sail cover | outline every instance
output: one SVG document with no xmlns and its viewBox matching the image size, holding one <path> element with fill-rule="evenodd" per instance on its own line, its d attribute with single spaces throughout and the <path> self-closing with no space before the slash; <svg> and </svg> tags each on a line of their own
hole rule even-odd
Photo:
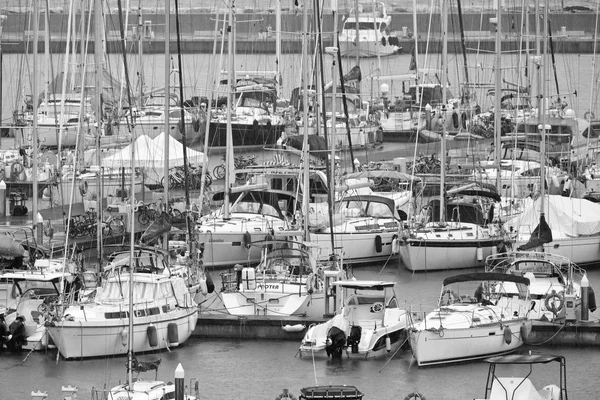
<svg viewBox="0 0 600 400">
<path fill-rule="evenodd" d="M 583 199 L 572 198 L 555 195 L 546 195 L 544 205 L 546 221 L 552 233 L 553 239 L 588 235 L 592 235 L 600 233 L 600 204 Z M 530 200 L 525 204 L 523 213 L 507 221 L 505 225 L 507 229 L 513 228 L 521 234 L 529 232 L 533 233 L 540 223 L 540 209 L 541 197 L 534 201 Z"/>
</svg>

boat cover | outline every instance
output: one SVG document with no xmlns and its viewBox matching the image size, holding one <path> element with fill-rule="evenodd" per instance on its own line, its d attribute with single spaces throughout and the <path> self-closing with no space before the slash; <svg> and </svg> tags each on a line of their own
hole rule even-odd
<svg viewBox="0 0 600 400">
<path fill-rule="evenodd" d="M 545 216 L 547 222 L 551 229 L 554 239 L 600 234 L 600 204 L 592 202 L 588 200 L 572 198 L 555 195 L 547 195 L 544 202 Z M 529 199 L 525 203 L 523 213 L 507 221 L 505 225 L 508 228 L 512 227 L 522 233 L 529 233 L 533 232 L 540 222 L 540 211 L 541 197 L 534 201 Z"/>
</svg>

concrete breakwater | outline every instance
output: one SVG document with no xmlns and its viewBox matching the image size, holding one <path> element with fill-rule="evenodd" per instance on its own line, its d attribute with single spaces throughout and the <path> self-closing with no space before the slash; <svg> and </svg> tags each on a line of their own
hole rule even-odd
<svg viewBox="0 0 600 400">
<path fill-rule="evenodd" d="M 550 14 L 552 36 L 556 53 L 593 53 L 595 49 L 596 28 L 595 13 L 570 13 L 560 12 Z M 271 10 L 252 13 L 245 12 L 238 14 L 236 28 L 236 52 L 241 53 L 275 53 L 275 14 Z M 440 14 L 420 13 L 417 17 L 417 31 L 413 33 L 413 13 L 392 13 L 391 30 L 397 33 L 405 51 L 409 51 L 414 44 L 413 34 L 417 35 L 419 51 L 439 52 L 441 48 L 440 31 Z M 197 12 L 180 15 L 181 53 L 212 53 L 215 30 L 220 41 L 223 15 Z M 139 18 L 129 18 L 135 23 L 129 23 L 125 28 L 126 52 L 137 53 L 141 42 L 145 54 L 165 53 L 165 14 L 144 14 Z M 495 18 L 495 12 L 483 13 L 463 13 L 464 34 L 468 51 L 494 51 L 495 25 L 490 22 L 490 18 Z M 28 13 L 14 13 L 9 15 L 3 23 L 2 48 L 3 53 L 28 53 L 32 52 L 33 30 Z M 66 50 L 67 13 L 50 13 L 49 17 L 49 28 L 46 32 L 42 21 L 40 25 L 39 52 L 45 52 L 45 36 L 49 35 L 50 52 L 58 53 Z M 282 51 L 286 53 L 301 53 L 302 16 L 293 12 L 285 12 L 282 17 Z M 503 50 L 516 50 L 520 48 L 521 34 L 525 21 L 519 12 L 506 12 L 502 17 Z M 105 40 L 108 53 L 120 53 L 122 48 L 119 17 L 115 14 L 108 14 L 105 19 Z M 449 16 L 449 52 L 460 52 L 460 27 L 457 12 Z M 331 45 L 334 31 L 332 15 L 324 15 L 323 28 L 325 45 Z M 171 51 L 176 51 L 175 17 L 171 15 L 170 45 Z M 74 25 L 78 27 L 82 17 L 89 21 L 87 14 L 79 14 L 75 19 Z M 533 31 L 535 25 L 535 18 L 530 14 L 528 23 Z M 75 46 L 81 46 L 81 37 L 75 34 Z M 427 36 L 434 38 L 427 43 Z M 340 17 L 339 31 L 343 23 Z M 93 51 L 93 46 L 88 46 L 89 51 Z"/>
</svg>

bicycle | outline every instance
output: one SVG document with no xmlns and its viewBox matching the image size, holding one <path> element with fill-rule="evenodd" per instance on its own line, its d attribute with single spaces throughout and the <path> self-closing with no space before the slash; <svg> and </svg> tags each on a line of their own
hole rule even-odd
<svg viewBox="0 0 600 400">
<path fill-rule="evenodd" d="M 150 222 L 155 220 L 158 216 L 158 212 L 155 204 L 144 204 L 138 207 L 138 211 L 139 213 L 137 218 L 139 223 L 143 225 L 147 225 Z"/>
<path fill-rule="evenodd" d="M 242 156 L 238 156 L 234 158 L 234 169 L 242 169 L 253 165 L 257 165 L 255 155 L 248 157 Z M 217 179 L 225 179 L 226 169 L 226 160 L 224 156 L 222 159 L 222 164 L 216 166 L 213 170 L 213 176 Z M 246 180 L 247 174 L 245 173 L 236 173 L 236 180 Z"/>
<path fill-rule="evenodd" d="M 124 234 L 125 230 L 125 225 L 123 219 L 123 215 L 116 217 L 110 215 L 106 220 L 102 222 L 102 234 L 104 237 L 108 236 Z"/>
</svg>

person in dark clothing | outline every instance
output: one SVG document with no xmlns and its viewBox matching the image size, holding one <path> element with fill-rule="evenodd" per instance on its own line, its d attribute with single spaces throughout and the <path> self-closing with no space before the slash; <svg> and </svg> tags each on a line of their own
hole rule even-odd
<svg viewBox="0 0 600 400">
<path fill-rule="evenodd" d="M 7 337 L 9 333 L 9 331 L 5 321 L 4 314 L 0 314 L 0 353 L 3 352 L 5 344 L 7 344 L 8 340 Z"/>
<path fill-rule="evenodd" d="M 20 351 L 25 343 L 26 345 L 25 331 L 25 327 L 24 323 L 25 319 L 24 317 L 20 315 L 10 324 L 9 329 L 8 342 L 7 346 L 9 350 L 13 352 Z"/>
</svg>

